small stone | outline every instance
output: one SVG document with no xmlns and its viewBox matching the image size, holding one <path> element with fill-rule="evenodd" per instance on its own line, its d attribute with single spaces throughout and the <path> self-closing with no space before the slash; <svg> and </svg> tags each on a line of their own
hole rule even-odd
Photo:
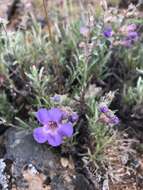
<svg viewBox="0 0 143 190">
<path fill-rule="evenodd" d="M 60 163 L 61 161 L 61 165 L 65 168 L 68 167 L 69 163 L 68 159 L 64 158 L 61 158 Z"/>
</svg>

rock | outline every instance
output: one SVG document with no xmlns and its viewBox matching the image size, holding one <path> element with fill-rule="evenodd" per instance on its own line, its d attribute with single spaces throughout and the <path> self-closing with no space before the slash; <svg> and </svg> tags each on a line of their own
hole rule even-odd
<svg viewBox="0 0 143 190">
<path fill-rule="evenodd" d="M 85 177 L 84 175 L 79 173 L 78 175 L 77 173 L 77 177 L 75 181 L 76 189 L 77 190 L 95 190 L 97 189 L 93 189 L 93 188 L 89 182 Z"/>
<path fill-rule="evenodd" d="M 0 186 L 1 188 L 0 189 L 4 190 L 8 190 L 8 185 L 9 187 L 8 183 L 8 180 L 6 174 L 5 173 L 6 165 L 3 159 L 0 159 Z"/>
<path fill-rule="evenodd" d="M 31 190 L 31 189 L 32 183 L 37 187 L 36 182 L 37 181 L 39 181 L 40 187 L 38 190 L 46 189 L 57 190 L 73 190 L 74 188 L 73 181 L 75 177 L 75 172 L 73 168 L 72 169 L 67 167 L 65 169 L 61 164 L 60 159 L 60 155 L 47 145 L 46 144 L 42 144 L 42 145 L 35 142 L 31 134 L 27 131 L 19 131 L 15 129 L 9 129 L 5 134 L 5 141 L 6 153 L 3 159 L 10 160 L 13 162 L 11 170 L 12 180 L 11 179 L 12 187 L 15 183 L 17 188 L 17 189 L 24 190 L 24 189 Z M 36 171 L 32 173 L 30 168 L 29 170 L 29 166 L 33 168 L 32 171 Z M 38 189 L 32 189 L 32 190 L 36 190 Z M 44 186 L 42 189 L 42 185 Z M 27 180 L 30 179 L 32 180 Z"/>
</svg>

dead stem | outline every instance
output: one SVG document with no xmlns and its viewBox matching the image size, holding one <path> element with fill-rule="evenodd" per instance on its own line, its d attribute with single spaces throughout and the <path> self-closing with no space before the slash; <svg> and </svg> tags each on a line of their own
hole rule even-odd
<svg viewBox="0 0 143 190">
<path fill-rule="evenodd" d="M 49 19 L 48 14 L 47 8 L 46 5 L 46 0 L 43 0 L 43 5 L 44 9 L 47 22 L 48 30 L 49 34 L 49 38 L 52 44 L 54 56 L 53 55 L 54 59 L 54 65 L 55 63 L 56 67 L 54 67 L 55 73 L 56 78 L 58 75 L 59 77 L 61 73 L 59 68 L 58 65 L 58 61 L 56 53 L 56 49 L 54 47 L 54 37 L 53 39 L 51 28 Z M 59 80 L 58 78 L 59 84 L 59 92 L 63 91 L 62 90 L 62 86 L 60 81 Z"/>
<path fill-rule="evenodd" d="M 47 24 L 48 28 L 49 36 L 51 43 L 53 40 L 52 35 L 51 28 L 48 15 L 46 4 L 46 2 L 47 1 L 43 0 L 43 5 L 45 13 Z"/>
</svg>

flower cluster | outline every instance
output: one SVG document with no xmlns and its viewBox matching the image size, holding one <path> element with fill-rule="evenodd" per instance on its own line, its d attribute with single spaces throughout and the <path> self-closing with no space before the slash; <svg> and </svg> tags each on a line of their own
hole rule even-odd
<svg viewBox="0 0 143 190">
<path fill-rule="evenodd" d="M 73 122 L 77 121 L 78 117 L 78 116 L 74 111 L 73 116 L 72 114 L 70 118 L 67 118 L 67 113 L 58 108 L 52 108 L 48 110 L 44 108 L 40 108 L 36 114 L 38 121 L 44 126 L 34 129 L 33 134 L 35 140 L 39 143 L 43 143 L 48 142 L 51 146 L 55 147 L 61 145 L 64 137 L 71 137 L 73 133 Z"/>
<path fill-rule="evenodd" d="M 119 124 L 119 118 L 106 106 L 108 105 L 102 104 L 101 104 L 99 108 L 100 112 L 102 113 L 100 117 L 100 121 L 104 123 L 109 124 L 115 125 Z"/>
<path fill-rule="evenodd" d="M 130 47 L 138 40 L 138 36 L 139 38 L 137 31 L 136 33 L 137 26 L 135 24 L 131 24 L 129 25 L 125 28 L 123 32 L 125 33 L 125 36 L 121 43 L 123 45 L 126 47 Z"/>
<path fill-rule="evenodd" d="M 115 38 L 112 42 L 112 45 L 121 45 L 125 47 L 130 47 L 138 40 L 139 36 L 139 35 L 137 31 L 137 26 L 135 24 L 131 24 L 127 26 L 127 25 L 121 27 L 117 32 L 116 36 L 118 35 L 120 36 L 120 40 L 116 39 Z M 112 28 L 110 27 L 106 28 L 105 28 L 103 32 L 103 36 L 106 38 L 109 38 L 113 36 L 114 32 Z"/>
</svg>

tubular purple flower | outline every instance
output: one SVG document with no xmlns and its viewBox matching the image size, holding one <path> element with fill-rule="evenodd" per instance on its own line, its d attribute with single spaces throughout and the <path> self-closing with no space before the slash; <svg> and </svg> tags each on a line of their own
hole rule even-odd
<svg viewBox="0 0 143 190">
<path fill-rule="evenodd" d="M 138 38 L 138 33 L 136 32 L 129 32 L 127 38 L 127 39 L 136 41 Z"/>
<path fill-rule="evenodd" d="M 73 123 L 77 121 L 79 117 L 77 113 L 75 112 L 70 116 L 69 121 L 71 121 Z"/>
<path fill-rule="evenodd" d="M 55 102 L 60 102 L 60 95 L 53 95 L 55 96 L 51 97 L 51 100 Z"/>
<path fill-rule="evenodd" d="M 118 122 L 120 122 L 118 117 L 114 115 L 114 116 L 110 118 L 110 122 L 111 124 L 115 124 L 116 125 L 120 123 Z"/>
<path fill-rule="evenodd" d="M 132 45 L 132 41 L 127 39 L 125 39 L 123 40 L 119 43 L 125 47 L 130 48 Z"/>
<path fill-rule="evenodd" d="M 99 108 L 100 112 L 105 113 L 107 113 L 109 110 L 107 106 L 105 105 L 101 105 Z"/>
<path fill-rule="evenodd" d="M 51 146 L 55 147 L 60 145 L 61 144 L 64 137 L 71 137 L 73 133 L 73 127 L 71 122 L 62 123 L 63 115 L 64 114 L 63 111 L 58 108 L 51 108 L 50 110 L 44 109 L 46 108 L 42 108 L 37 111 L 36 116 L 38 120 L 43 126 L 44 127 L 39 127 L 35 129 L 34 128 L 33 135 L 34 139 L 39 143 L 43 143 L 48 142 Z"/>
<path fill-rule="evenodd" d="M 112 28 L 106 28 L 103 32 L 104 37 L 108 38 L 112 36 L 113 34 Z"/>
<path fill-rule="evenodd" d="M 122 45 L 129 48 L 137 41 L 139 37 L 137 32 L 128 32 L 128 33 L 127 37 L 123 39 L 120 43 Z"/>
</svg>

